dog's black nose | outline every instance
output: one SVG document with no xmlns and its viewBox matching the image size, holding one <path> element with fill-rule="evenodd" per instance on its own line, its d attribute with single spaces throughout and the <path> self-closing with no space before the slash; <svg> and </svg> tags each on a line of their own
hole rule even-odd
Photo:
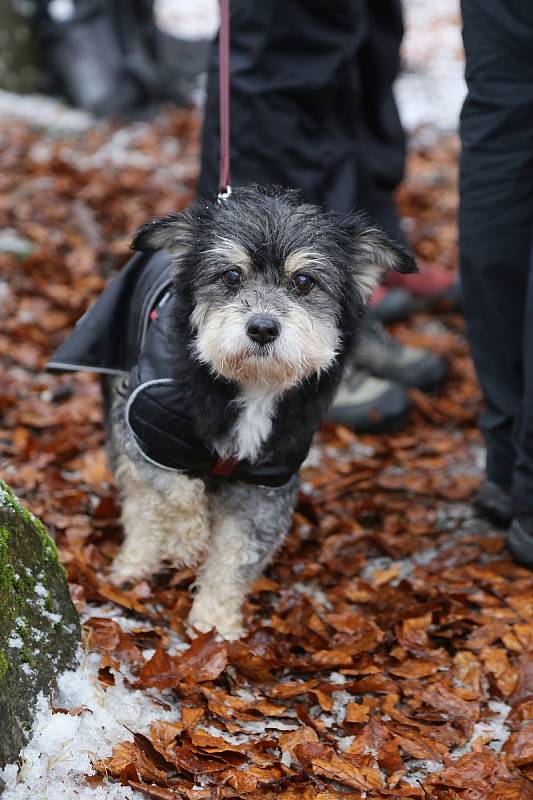
<svg viewBox="0 0 533 800">
<path fill-rule="evenodd" d="M 254 315 L 248 320 L 246 328 L 247 335 L 254 341 L 261 345 L 264 345 L 275 340 L 279 336 L 280 330 L 280 326 L 277 320 L 271 316 L 263 315 Z"/>
</svg>

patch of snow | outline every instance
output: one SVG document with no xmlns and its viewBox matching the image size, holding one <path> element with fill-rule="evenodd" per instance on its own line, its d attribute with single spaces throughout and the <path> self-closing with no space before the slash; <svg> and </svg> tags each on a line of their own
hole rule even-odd
<svg viewBox="0 0 533 800">
<path fill-rule="evenodd" d="M 216 727 L 212 724 L 207 726 L 202 726 L 201 729 L 213 736 L 224 739 L 224 741 L 234 745 L 239 745 L 249 743 L 249 736 L 245 734 L 231 734 L 227 731 Z"/>
<path fill-rule="evenodd" d="M 252 692 L 244 687 L 237 688 L 236 695 L 246 702 L 252 703 L 256 701 L 256 695 Z"/>
<path fill-rule="evenodd" d="M 127 689 L 121 676 L 117 674 L 115 686 L 103 687 L 97 679 L 100 654 L 88 654 L 76 670 L 66 672 L 59 676 L 54 705 L 67 708 L 86 706 L 88 710 L 76 716 L 52 713 L 50 703 L 41 695 L 38 701 L 32 737 L 22 753 L 20 767 L 9 765 L 0 772 L 0 776 L 6 784 L 2 800 L 26 800 L 30 797 L 43 798 L 50 796 L 57 800 L 70 800 L 74 797 L 84 800 L 133 800 L 141 795 L 117 784 L 105 784 L 94 789 L 87 786 L 83 777 L 94 774 L 92 760 L 110 756 L 114 744 L 124 740 L 133 740 L 130 731 L 146 733 L 152 720 L 179 721 L 179 708 L 167 712 L 143 692 Z"/>
<path fill-rule="evenodd" d="M 333 458 L 338 459 L 340 454 L 343 460 L 350 461 L 359 458 L 371 458 L 375 453 L 375 448 L 369 445 L 366 445 L 360 442 L 354 441 L 344 446 L 340 452 L 338 448 L 329 446 L 323 449 L 324 453 Z"/>
<path fill-rule="evenodd" d="M 81 133 L 87 131 L 96 124 L 95 118 L 87 112 L 69 107 L 57 100 L 40 94 L 20 95 L 0 90 L 0 119 L 8 119 L 19 120 L 26 123 L 33 128 L 65 133 Z"/>
<path fill-rule="evenodd" d="M 360 571 L 359 575 L 363 580 L 371 582 L 376 571 L 384 571 L 390 569 L 392 564 L 403 565 L 404 562 L 410 561 L 410 559 L 405 559 L 400 561 L 396 561 L 387 556 L 380 556 L 369 559 L 367 564 Z"/>
<path fill-rule="evenodd" d="M 346 705 L 353 700 L 353 696 L 349 693 L 343 690 L 333 692 L 331 696 L 333 701 L 332 708 L 332 713 L 338 726 L 343 724 L 346 714 Z"/>
<path fill-rule="evenodd" d="M 21 649 L 23 646 L 23 641 L 19 634 L 14 632 L 11 635 L 7 643 L 8 647 L 12 649 Z"/>
<path fill-rule="evenodd" d="M 340 685 L 346 683 L 347 679 L 346 676 L 338 672 L 332 672 L 329 677 L 329 682 Z"/>
<path fill-rule="evenodd" d="M 405 68 L 398 80 L 395 89 L 402 122 L 408 131 L 412 131 L 424 127 L 442 133 L 457 131 L 460 112 L 466 91 L 460 17 L 459 0 L 434 0 L 430 3 L 425 0 L 407 0 L 404 4 L 406 31 L 402 47 Z"/>
<path fill-rule="evenodd" d="M 45 637 L 45 632 L 37 628 L 33 627 L 31 630 L 31 635 L 33 640 L 38 642 Z"/>
<path fill-rule="evenodd" d="M 474 729 L 470 740 L 464 745 L 453 750 L 451 754 L 453 759 L 455 760 L 472 751 L 472 743 L 479 738 L 490 738 L 489 747 L 497 753 L 501 752 L 503 746 L 509 737 L 510 731 L 505 722 L 511 710 L 510 706 L 501 701 L 490 700 L 488 703 L 488 708 L 494 715 L 492 719 L 479 721 L 474 725 Z"/>
<path fill-rule="evenodd" d="M 156 23 L 160 29 L 178 38 L 193 40 L 199 40 L 212 39 L 216 34 L 219 23 L 218 5 L 217 0 L 197 0 L 193 3 L 189 0 L 155 0 L 154 11 Z"/>
<path fill-rule="evenodd" d="M 33 249 L 33 243 L 26 238 L 21 236 L 12 228 L 5 228 L 0 234 L 0 252 L 10 253 L 20 258 L 25 258 L 29 256 Z"/>
<path fill-rule="evenodd" d="M 264 734 L 268 730 L 274 730 L 285 731 L 296 730 L 299 726 L 299 724 L 293 723 L 287 723 L 277 719 L 266 718 L 264 721 L 242 721 L 239 723 L 242 730 L 250 734 Z"/>
<path fill-rule="evenodd" d="M 39 614 L 54 625 L 61 623 L 63 618 L 61 614 L 53 612 L 48 609 L 47 604 L 50 600 L 50 593 L 41 582 L 36 582 L 34 589 L 35 593 L 34 602 L 39 611 Z M 43 637 L 44 633 L 34 629 L 33 634 L 34 638 L 38 640 Z"/>
<path fill-rule="evenodd" d="M 396 586 L 403 580 L 409 578 L 416 566 L 426 567 L 437 557 L 446 551 L 453 549 L 455 543 L 468 538 L 474 533 L 480 533 L 480 520 L 474 517 L 471 507 L 466 504 L 456 504 L 448 503 L 445 508 L 437 510 L 437 524 L 439 520 L 439 514 L 442 514 L 443 532 L 445 529 L 444 525 L 454 519 L 462 524 L 460 529 L 448 531 L 449 535 L 438 546 L 425 549 L 414 553 L 410 556 L 403 559 L 393 559 L 387 556 L 381 556 L 370 558 L 358 574 L 362 579 L 371 583 L 376 572 L 388 570 L 394 565 L 399 569 L 398 574 L 389 582 L 392 587 Z M 482 552 L 479 558 L 479 563 L 489 563 L 500 556 Z M 495 538 L 499 535 L 497 531 L 491 530 L 489 525 L 483 529 L 483 535 L 487 538 Z"/>
<path fill-rule="evenodd" d="M 41 615 L 44 617 L 54 625 L 59 625 L 62 621 L 62 617 L 60 614 L 41 609 Z"/>
<path fill-rule="evenodd" d="M 484 474 L 486 467 L 486 448 L 480 443 L 474 443 L 471 448 L 471 451 L 475 467 L 479 473 Z"/>
<path fill-rule="evenodd" d="M 353 742 L 355 738 L 352 734 L 349 736 L 342 737 L 337 739 L 337 743 L 340 750 L 343 751 L 347 750 Z"/>
<path fill-rule="evenodd" d="M 321 463 L 323 454 L 323 449 L 318 442 L 314 442 L 311 447 L 302 465 L 302 468 L 315 467 L 319 467 Z"/>
<path fill-rule="evenodd" d="M 300 594 L 306 595 L 310 597 L 319 604 L 329 610 L 331 610 L 332 606 L 330 601 L 321 588 L 314 582 L 304 583 L 298 582 L 293 584 L 291 588 L 295 591 Z"/>
<path fill-rule="evenodd" d="M 443 763 L 440 761 L 425 759 L 412 759 L 404 763 L 408 771 L 406 775 L 403 779 L 404 782 L 411 786 L 418 786 L 424 783 L 428 775 L 443 770 Z"/>
<path fill-rule="evenodd" d="M 115 131 L 110 131 L 104 142 L 91 153 L 81 152 L 75 141 L 61 146 L 59 152 L 60 158 L 80 172 L 108 167 L 120 168 L 131 167 L 149 172 L 163 172 L 169 178 L 182 179 L 191 173 L 191 166 L 181 158 L 181 147 L 179 141 L 170 136 L 159 140 L 157 158 L 141 151 L 138 145 L 152 129 L 148 122 L 135 122 L 122 126 Z M 55 142 L 44 139 L 35 143 L 30 150 L 30 157 L 37 163 L 44 163 L 48 162 L 55 147 Z"/>
</svg>

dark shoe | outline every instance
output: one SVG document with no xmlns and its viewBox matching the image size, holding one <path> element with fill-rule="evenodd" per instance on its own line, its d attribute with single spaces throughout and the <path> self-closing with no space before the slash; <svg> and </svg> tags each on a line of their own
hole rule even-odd
<svg viewBox="0 0 533 800">
<path fill-rule="evenodd" d="M 374 319 L 369 319 L 365 325 L 354 361 L 357 368 L 368 372 L 375 377 L 398 383 L 408 388 L 414 388 L 424 391 L 435 391 L 443 382 L 446 372 L 446 364 L 440 357 L 430 351 L 420 348 L 405 345 L 390 336 L 380 322 Z"/>
<path fill-rule="evenodd" d="M 408 290 L 401 288 L 387 288 L 379 285 L 373 296 L 370 307 L 370 311 L 375 318 L 385 323 L 391 323 L 407 319 L 413 312 L 413 298 Z"/>
<path fill-rule="evenodd" d="M 437 291 L 433 294 L 419 294 L 404 286 L 378 287 L 370 307 L 374 316 L 382 322 L 396 322 L 406 319 L 419 311 L 427 311 L 433 313 L 461 310 L 463 299 L 461 285 L 457 279 L 453 284 L 443 291 Z"/>
<path fill-rule="evenodd" d="M 528 515 L 514 520 L 507 535 L 506 543 L 514 561 L 519 565 L 533 569 L 533 515 Z"/>
<path fill-rule="evenodd" d="M 349 370 L 343 379 L 326 419 L 335 423 L 344 425 L 360 433 L 375 433 L 400 429 L 408 421 L 410 406 L 409 398 L 404 388 L 397 384 L 376 378 L 360 371 Z"/>
<path fill-rule="evenodd" d="M 480 516 L 486 519 L 490 522 L 501 527 L 508 527 L 511 523 L 513 517 L 512 508 L 511 497 L 509 493 L 493 482 L 487 480 L 483 484 L 472 504 Z"/>
</svg>

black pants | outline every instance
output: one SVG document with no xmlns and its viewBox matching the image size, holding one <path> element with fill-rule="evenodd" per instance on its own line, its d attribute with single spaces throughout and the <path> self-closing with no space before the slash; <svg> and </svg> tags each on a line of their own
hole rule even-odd
<svg viewBox="0 0 533 800">
<path fill-rule="evenodd" d="M 366 210 L 372 220 L 402 241 L 391 193 L 402 178 L 405 158 L 404 138 L 392 92 L 392 84 L 399 68 L 399 47 L 403 31 L 400 0 L 273 0 L 233 0 L 231 6 L 231 164 L 233 185 L 255 182 L 300 188 L 306 201 L 321 204 L 344 213 L 355 207 Z M 218 180 L 218 53 L 213 47 L 204 130 L 199 194 L 216 192 Z"/>
<path fill-rule="evenodd" d="M 462 0 L 468 93 L 462 113 L 461 132 L 462 140 L 460 234 L 461 266 L 467 327 L 475 363 L 486 402 L 486 410 L 482 422 L 487 445 L 487 472 L 489 479 L 512 491 L 517 511 L 533 513 L 533 276 L 532 253 L 533 229 L 533 3 L 520 0 Z"/>
</svg>

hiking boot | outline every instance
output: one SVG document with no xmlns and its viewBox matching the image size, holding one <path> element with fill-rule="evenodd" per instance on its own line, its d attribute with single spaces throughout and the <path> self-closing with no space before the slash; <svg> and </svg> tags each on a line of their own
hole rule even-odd
<svg viewBox="0 0 533 800">
<path fill-rule="evenodd" d="M 408 421 L 410 406 L 409 398 L 404 388 L 398 384 L 377 378 L 352 368 L 347 370 L 327 416 L 328 421 L 344 425 L 359 433 L 376 433 L 400 429 Z"/>
<path fill-rule="evenodd" d="M 397 382 L 403 386 L 430 392 L 436 390 L 443 382 L 446 372 L 446 364 L 440 357 L 428 350 L 403 344 L 389 335 L 381 323 L 377 320 L 369 318 L 363 330 L 354 362 L 357 368 L 367 371 L 374 376 L 385 380 Z"/>
<path fill-rule="evenodd" d="M 420 270 L 417 274 L 410 275 L 391 272 L 387 274 L 383 282 L 386 287 L 400 287 L 409 291 L 413 296 L 428 299 L 435 299 L 446 295 L 457 281 L 456 274 L 440 266 L 418 259 Z"/>
<path fill-rule="evenodd" d="M 506 544 L 515 563 L 528 568 L 533 569 L 533 514 L 529 514 L 524 516 L 518 516 L 512 523 L 506 539 Z"/>
<path fill-rule="evenodd" d="M 389 288 L 380 285 L 373 293 L 370 303 L 370 312 L 373 317 L 385 323 L 390 323 L 405 320 L 413 313 L 413 298 L 409 291 L 401 288 Z"/>
<path fill-rule="evenodd" d="M 462 292 L 460 282 L 452 272 L 434 265 L 422 264 L 421 272 L 414 275 L 403 275 L 396 273 L 389 273 L 385 279 L 383 286 L 378 288 L 371 302 L 371 308 L 376 318 L 384 322 L 392 322 L 404 319 L 418 311 L 451 311 L 460 310 L 462 306 Z"/>
<path fill-rule="evenodd" d="M 473 501 L 473 506 L 480 516 L 497 526 L 506 528 L 510 525 L 513 517 L 511 497 L 509 492 L 490 480 L 486 480 L 482 485 L 477 495 Z"/>
</svg>

